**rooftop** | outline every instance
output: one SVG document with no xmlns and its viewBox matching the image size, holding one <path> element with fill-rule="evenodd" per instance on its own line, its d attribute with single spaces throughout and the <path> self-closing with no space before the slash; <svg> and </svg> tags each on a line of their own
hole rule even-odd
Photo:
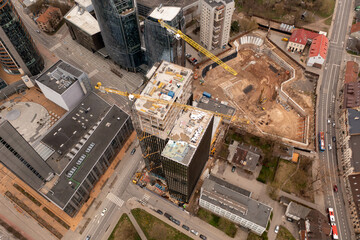
<svg viewBox="0 0 360 240">
<path fill-rule="evenodd" d="M 355 135 L 350 137 L 350 148 L 352 149 L 351 164 L 354 169 L 353 171 L 356 172 L 354 173 L 360 172 L 360 154 L 357 150 L 359 147 L 360 149 L 360 135 Z"/>
<path fill-rule="evenodd" d="M 257 148 L 251 146 L 239 145 L 238 144 L 236 153 L 234 156 L 232 160 L 232 163 L 235 164 L 242 165 L 244 169 L 251 172 L 255 171 L 257 164 L 260 158 L 260 155 L 254 152 L 257 151 Z"/>
<path fill-rule="evenodd" d="M 289 42 L 294 42 L 299 44 L 306 45 L 307 44 L 307 40 L 310 39 L 310 40 L 313 39 L 319 35 L 318 33 L 313 32 L 303 29 L 295 29 L 292 33 L 291 38 L 290 36 Z"/>
<path fill-rule="evenodd" d="M 301 219 L 305 219 L 305 218 L 309 213 L 311 210 L 310 208 L 303 206 L 292 201 L 291 201 L 287 207 L 286 212 L 286 213 L 299 217 Z"/>
<path fill-rule="evenodd" d="M 356 82 L 358 77 L 359 69 L 359 64 L 353 61 L 348 61 L 346 65 L 345 78 L 345 84 L 347 83 Z"/>
<path fill-rule="evenodd" d="M 228 106 L 227 103 L 216 101 L 215 99 L 204 97 L 206 96 L 202 96 L 200 99 L 198 104 L 197 107 L 202 109 L 211 111 L 227 115 L 233 116 L 235 113 L 235 108 Z"/>
<path fill-rule="evenodd" d="M 149 17 L 151 17 L 155 19 L 162 19 L 165 21 L 172 21 L 177 15 L 181 10 L 181 8 L 179 7 L 171 7 L 166 6 L 162 7 L 157 7 L 150 13 Z"/>
<path fill-rule="evenodd" d="M 358 173 L 352 173 L 354 174 L 350 174 L 348 177 L 350 184 L 350 186 L 354 203 L 355 203 L 358 213 L 359 215 L 360 207 L 360 190 L 358 186 L 359 183 L 360 185 L 360 174 Z"/>
<path fill-rule="evenodd" d="M 360 112 L 356 110 L 352 109 L 348 109 L 348 115 L 349 131 L 350 135 L 360 135 Z"/>
<path fill-rule="evenodd" d="M 91 93 L 83 99 L 81 103 L 70 112 L 67 113 L 63 118 L 42 140 L 43 143 L 55 151 L 56 156 L 52 156 L 47 162 L 59 175 L 69 162 L 69 158 L 73 158 L 77 153 L 81 147 L 87 140 L 83 138 L 88 138 L 95 130 L 100 119 L 106 115 L 110 108 L 110 105 L 94 93 Z M 64 158 L 65 154 L 68 158 Z"/>
<path fill-rule="evenodd" d="M 39 76 L 36 80 L 37 81 L 45 85 L 53 90 L 58 93 L 61 94 L 67 90 L 84 72 L 61 60 L 57 62 L 46 71 Z"/>
<path fill-rule="evenodd" d="M 61 208 L 64 208 L 75 192 L 80 184 L 84 181 L 107 147 L 129 117 L 129 116 L 115 105 L 111 107 L 102 99 L 94 93 L 90 93 L 87 97 L 83 99 L 82 103 L 72 111 L 48 134 L 47 138 L 53 137 L 55 140 L 58 136 L 62 136 L 60 140 L 66 140 L 63 137 L 68 133 L 72 134 L 71 131 L 77 132 L 71 137 L 67 139 L 65 143 L 68 149 L 72 148 L 69 154 L 64 151 L 62 155 L 56 152 L 56 156 L 50 160 L 50 166 L 53 167 L 57 161 L 62 162 L 57 167 L 63 165 L 62 171 L 56 176 L 54 180 L 47 183 L 41 191 L 45 195 Z M 72 119 L 75 115 L 83 123 L 87 123 L 88 129 L 83 129 L 82 124 Z M 92 107 L 86 114 L 85 111 L 90 106 Z M 89 119 L 88 123 L 85 119 Z M 59 133 L 54 136 L 57 131 Z M 58 134 L 63 132 L 65 134 Z"/>
<path fill-rule="evenodd" d="M 176 121 L 172 130 L 169 135 L 169 140 L 162 152 L 162 156 L 167 158 L 178 162 L 182 164 L 187 165 L 191 162 L 192 157 L 206 130 L 212 118 L 212 114 L 200 110 L 189 110 L 181 115 Z"/>
<path fill-rule="evenodd" d="M 178 98 L 182 95 L 185 85 L 188 85 L 192 77 L 193 72 L 189 69 L 178 65 L 163 61 L 160 65 L 147 84 L 141 93 L 141 96 L 160 100 L 164 100 L 170 103 L 172 103 Z M 139 111 L 147 114 L 153 117 L 163 120 L 166 116 L 170 109 L 170 104 L 160 103 L 155 103 L 151 101 L 144 99 L 137 99 L 135 103 L 135 108 Z"/>
<path fill-rule="evenodd" d="M 82 8 L 78 6 L 74 6 L 65 16 L 65 19 L 78 27 L 88 34 L 93 35 L 100 32 L 100 28 L 98 23 L 96 19 L 88 12 L 86 11 Z"/>
<path fill-rule="evenodd" d="M 311 46 L 310 45 L 309 57 L 315 57 L 320 55 L 323 59 L 327 59 L 326 58 L 329 42 L 326 36 L 321 34 L 319 35 L 313 39 Z"/>
<path fill-rule="evenodd" d="M 60 9 L 52 6 L 49 6 L 45 12 L 38 17 L 36 21 L 39 22 L 45 23 L 47 22 L 54 17 L 53 13 L 56 12 L 60 11 Z"/>
<path fill-rule="evenodd" d="M 91 0 L 75 0 L 75 2 L 79 5 L 84 8 L 92 8 L 92 4 Z"/>
<path fill-rule="evenodd" d="M 344 107 L 347 108 L 355 108 L 360 106 L 360 82 L 352 82 L 348 83 L 345 83 L 344 90 Z"/>
<path fill-rule="evenodd" d="M 262 203 L 250 198 L 250 195 L 243 195 L 244 190 L 213 176 L 209 176 L 211 177 L 205 179 L 202 188 L 201 195 L 201 199 L 207 201 L 243 218 L 265 228 L 266 228 L 272 209 L 272 208 Z"/>
<path fill-rule="evenodd" d="M 180 1 L 176 0 L 165 0 L 167 1 L 161 0 L 155 0 L 151 1 L 145 0 L 138 0 L 137 3 L 143 6 L 145 6 L 151 9 L 153 9 L 159 6 L 160 4 L 170 6 L 179 7 L 183 8 L 196 2 L 198 1 L 196 0 L 184 0 Z"/>
</svg>

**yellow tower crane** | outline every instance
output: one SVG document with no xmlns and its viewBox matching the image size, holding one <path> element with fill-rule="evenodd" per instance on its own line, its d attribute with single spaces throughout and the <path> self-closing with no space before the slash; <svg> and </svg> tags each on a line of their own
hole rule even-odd
<svg viewBox="0 0 360 240">
<path fill-rule="evenodd" d="M 170 33 L 174 34 L 177 39 L 181 38 L 197 50 L 202 53 L 209 58 L 215 62 L 229 72 L 234 75 L 237 75 L 237 72 L 232 68 L 223 62 L 223 61 L 207 50 L 199 44 L 194 41 L 186 35 L 179 30 L 167 24 L 161 19 L 158 20 L 158 21 L 161 25 L 163 27 L 167 29 Z"/>
<path fill-rule="evenodd" d="M 127 97 L 131 101 L 135 100 L 136 99 L 142 99 L 153 102 L 157 104 L 171 105 L 171 106 L 180 108 L 184 110 L 198 110 L 198 108 L 196 107 L 191 106 L 175 102 L 171 102 L 161 99 L 157 99 L 150 97 L 138 94 L 125 92 L 115 89 L 102 86 L 101 82 L 98 82 L 94 89 L 96 89 L 100 90 L 102 92 L 112 93 Z M 201 109 L 201 111 L 209 112 L 210 113 L 214 115 L 230 121 L 231 122 L 235 123 L 248 124 L 250 123 L 248 119 L 243 118 L 239 118 L 235 116 L 219 113 L 207 110 Z"/>
</svg>

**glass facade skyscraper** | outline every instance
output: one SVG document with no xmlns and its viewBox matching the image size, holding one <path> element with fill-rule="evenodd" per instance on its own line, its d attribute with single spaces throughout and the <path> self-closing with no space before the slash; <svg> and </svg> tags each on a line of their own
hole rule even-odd
<svg viewBox="0 0 360 240">
<path fill-rule="evenodd" d="M 146 51 L 146 57 L 148 65 L 151 66 L 157 62 L 161 62 L 163 60 L 177 64 L 185 67 L 185 41 L 181 39 L 176 39 L 174 35 L 170 33 L 158 23 L 158 19 L 163 19 L 167 24 L 180 30 L 185 33 L 185 20 L 182 9 L 178 7 L 158 7 L 153 10 L 150 14 L 145 21 L 144 28 L 144 36 Z"/>
<path fill-rule="evenodd" d="M 20 73 L 18 68 L 21 68 L 26 74 L 35 75 L 39 74 L 44 68 L 44 62 L 25 27 L 22 23 L 15 9 L 10 0 L 0 0 L 0 57 L 1 61 L 0 62 L 5 70 L 10 73 Z"/>
<path fill-rule="evenodd" d="M 112 0 L 102 1 L 92 0 L 97 19 L 100 26 L 101 32 L 104 42 L 104 43 L 109 55 L 114 62 L 124 68 L 130 71 L 136 71 L 136 68 L 143 63 L 143 59 L 141 49 L 141 44 L 137 14 L 133 0 Z"/>
</svg>

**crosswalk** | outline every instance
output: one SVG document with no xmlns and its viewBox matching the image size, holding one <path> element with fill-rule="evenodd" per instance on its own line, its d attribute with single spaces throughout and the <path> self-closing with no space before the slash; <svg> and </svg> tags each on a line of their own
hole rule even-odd
<svg viewBox="0 0 360 240">
<path fill-rule="evenodd" d="M 122 206 L 124 203 L 124 201 L 112 193 L 111 192 L 105 197 L 108 199 L 112 202 L 119 206 L 119 207 L 123 207 Z"/>
<path fill-rule="evenodd" d="M 140 200 L 140 203 L 144 205 L 147 204 L 147 203 L 150 198 L 150 197 L 148 194 L 144 194 L 143 198 Z"/>
</svg>

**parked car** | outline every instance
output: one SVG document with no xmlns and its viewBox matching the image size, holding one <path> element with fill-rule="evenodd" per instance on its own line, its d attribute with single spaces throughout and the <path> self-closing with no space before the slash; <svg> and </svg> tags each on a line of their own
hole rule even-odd
<svg viewBox="0 0 360 240">
<path fill-rule="evenodd" d="M 328 144 L 328 149 L 331 150 L 332 150 L 332 148 L 331 144 Z"/>
<path fill-rule="evenodd" d="M 161 215 L 163 215 L 163 213 L 159 208 L 156 212 Z"/>
<path fill-rule="evenodd" d="M 164 216 L 170 220 L 172 220 L 172 216 L 169 214 L 165 212 Z"/>
<path fill-rule="evenodd" d="M 333 143 L 334 142 L 336 142 L 336 137 L 334 135 L 332 138 Z"/>
<path fill-rule="evenodd" d="M 293 219 L 289 217 L 287 217 L 287 221 L 292 222 L 293 222 Z"/>
<path fill-rule="evenodd" d="M 172 218 L 172 220 L 171 221 L 177 225 L 180 226 L 180 221 L 176 219 Z"/>
<path fill-rule="evenodd" d="M 102 212 L 101 211 L 101 216 L 104 216 L 107 210 L 107 208 L 104 208 Z"/>
<path fill-rule="evenodd" d="M 133 155 L 136 151 L 135 147 L 131 152 L 131 155 Z"/>
<path fill-rule="evenodd" d="M 330 124 L 331 122 L 330 118 L 329 120 L 328 118 L 327 123 Z"/>
<path fill-rule="evenodd" d="M 40 34 L 41 33 L 40 30 L 36 30 L 36 32 Z"/>
<path fill-rule="evenodd" d="M 188 231 L 191 229 L 186 225 L 185 226 L 183 223 L 182 228 Z"/>
<path fill-rule="evenodd" d="M 188 58 L 192 57 L 191 56 L 191 54 L 187 53 L 184 55 Z"/>
<path fill-rule="evenodd" d="M 197 236 L 199 233 L 195 230 L 191 229 L 190 232 L 195 235 Z"/>
<path fill-rule="evenodd" d="M 278 224 L 275 228 L 275 233 L 278 233 L 279 231 L 279 226 Z"/>
<path fill-rule="evenodd" d="M 335 127 L 335 122 L 334 123 L 333 121 L 332 126 Z"/>
<path fill-rule="evenodd" d="M 334 192 L 338 192 L 338 188 L 337 185 L 334 185 L 333 188 Z"/>
<path fill-rule="evenodd" d="M 200 233 L 200 238 L 204 240 L 207 240 L 207 237 L 201 234 Z"/>
<path fill-rule="evenodd" d="M 234 172 L 235 172 L 236 168 L 237 167 L 233 166 L 231 171 Z"/>
</svg>

